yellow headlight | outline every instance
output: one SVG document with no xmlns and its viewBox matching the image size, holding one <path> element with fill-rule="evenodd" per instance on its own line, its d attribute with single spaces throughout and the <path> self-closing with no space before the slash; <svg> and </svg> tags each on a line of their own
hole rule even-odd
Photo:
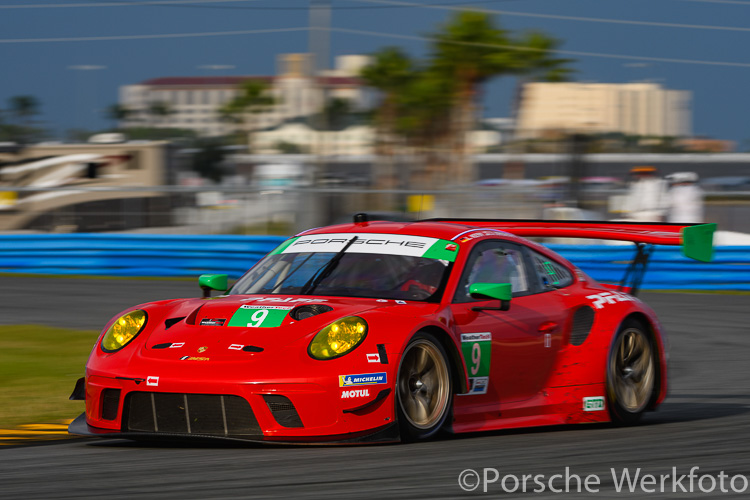
<svg viewBox="0 0 750 500">
<path fill-rule="evenodd" d="M 367 331 L 367 324 L 365 320 L 359 317 L 352 316 L 338 320 L 322 329 L 314 338 L 311 343 L 308 350 L 311 357 L 321 360 L 333 359 L 345 354 L 357 347 L 365 338 Z"/>
<path fill-rule="evenodd" d="M 141 310 L 135 310 L 125 314 L 119 318 L 112 324 L 103 337 L 101 344 L 102 349 L 106 352 L 114 352 L 122 348 L 138 335 L 145 325 L 147 321 L 147 315 L 145 311 Z"/>
</svg>

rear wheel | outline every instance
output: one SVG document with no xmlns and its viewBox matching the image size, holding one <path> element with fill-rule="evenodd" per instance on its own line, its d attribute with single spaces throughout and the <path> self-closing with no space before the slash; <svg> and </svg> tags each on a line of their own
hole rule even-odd
<svg viewBox="0 0 750 500">
<path fill-rule="evenodd" d="M 411 340 L 401 358 L 396 385 L 396 402 L 399 426 L 402 439 L 406 441 L 414 441 L 431 437 L 440 430 L 449 414 L 453 393 L 450 368 L 444 348 L 434 336 L 425 332 L 420 332 Z"/>
<path fill-rule="evenodd" d="M 652 340 L 645 327 L 640 322 L 633 320 L 626 320 L 618 332 L 609 355 L 607 370 L 607 394 L 610 413 L 614 422 L 626 425 L 636 423 L 650 403 L 654 394 L 656 378 L 656 371 L 655 350 Z"/>
</svg>

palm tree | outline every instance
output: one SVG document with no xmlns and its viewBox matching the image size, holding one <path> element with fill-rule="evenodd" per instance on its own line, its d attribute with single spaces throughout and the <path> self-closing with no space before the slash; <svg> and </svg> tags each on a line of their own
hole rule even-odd
<svg viewBox="0 0 750 500">
<path fill-rule="evenodd" d="M 162 122 L 170 115 L 174 113 L 169 103 L 162 101 L 156 101 L 150 103 L 148 108 L 148 112 L 150 116 L 155 117 L 156 122 Z"/>
<path fill-rule="evenodd" d="M 240 94 L 233 99 L 224 104 L 219 111 L 223 119 L 235 123 L 242 125 L 246 136 L 248 151 L 252 152 L 252 134 L 256 127 L 254 121 L 253 115 L 269 111 L 271 107 L 277 103 L 276 99 L 269 93 L 269 86 L 262 81 L 256 80 L 250 80 L 243 82 L 240 86 Z"/>
<path fill-rule="evenodd" d="M 34 96 L 28 95 L 20 95 L 9 98 L 9 106 L 11 113 L 17 120 L 19 125 L 29 127 L 31 123 L 31 118 L 35 115 L 39 113 L 39 101 Z"/>
<path fill-rule="evenodd" d="M 512 105 L 512 119 L 517 125 L 518 115 L 523 98 L 523 91 L 525 84 L 534 81 L 560 82 L 567 81 L 574 71 L 568 65 L 575 61 L 571 59 L 554 58 L 551 54 L 560 46 L 560 41 L 538 32 L 533 31 L 526 34 L 521 38 L 520 45 L 528 50 L 519 51 L 518 56 L 524 59 L 524 64 L 519 69 L 519 77 L 516 83 L 516 89 Z"/>
<path fill-rule="evenodd" d="M 134 114 L 134 110 L 123 105 L 119 104 L 112 104 L 107 108 L 106 113 L 109 119 L 113 120 L 114 124 L 114 128 L 118 128 L 119 124 L 125 121 Z"/>
<path fill-rule="evenodd" d="M 373 62 L 364 68 L 360 75 L 367 85 L 380 91 L 381 95 L 381 101 L 375 113 L 374 119 L 376 132 L 375 145 L 375 151 L 377 158 L 386 160 L 377 168 L 376 184 L 381 188 L 392 188 L 396 185 L 394 159 L 396 140 L 395 133 L 399 110 L 398 100 L 404 89 L 416 76 L 415 64 L 409 56 L 398 47 L 386 47 L 373 55 Z"/>
<path fill-rule="evenodd" d="M 471 181 L 473 176 L 469 169 L 466 139 L 468 131 L 472 129 L 476 121 L 476 111 L 481 85 L 490 79 L 498 76 L 536 73 L 546 69 L 549 74 L 563 75 L 566 71 L 565 66 L 568 60 L 555 59 L 550 55 L 557 42 L 539 33 L 515 39 L 505 30 L 499 28 L 488 14 L 470 11 L 464 11 L 457 14 L 432 37 L 436 40 L 433 50 L 433 59 L 436 69 L 455 81 L 456 85 L 453 141 L 459 160 L 454 173 L 456 182 L 463 183 Z"/>
</svg>

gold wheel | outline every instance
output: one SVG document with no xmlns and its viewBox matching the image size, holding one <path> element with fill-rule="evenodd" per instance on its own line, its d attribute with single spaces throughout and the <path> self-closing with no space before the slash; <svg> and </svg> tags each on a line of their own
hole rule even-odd
<svg viewBox="0 0 750 500">
<path fill-rule="evenodd" d="M 445 419 L 450 404 L 451 390 L 450 372 L 444 352 L 437 342 L 434 342 L 425 336 L 425 338 L 419 338 L 410 343 L 402 357 L 397 384 L 398 402 L 401 414 L 411 428 L 416 430 L 414 437 L 426 437 L 439 429 Z"/>
<path fill-rule="evenodd" d="M 608 373 L 610 402 L 620 420 L 627 421 L 637 417 L 646 409 L 652 398 L 656 379 L 656 370 L 654 358 L 654 353 L 650 339 L 642 328 L 632 325 L 626 325 L 617 336 L 610 355 Z M 625 416 L 629 414 L 631 418 Z"/>
</svg>

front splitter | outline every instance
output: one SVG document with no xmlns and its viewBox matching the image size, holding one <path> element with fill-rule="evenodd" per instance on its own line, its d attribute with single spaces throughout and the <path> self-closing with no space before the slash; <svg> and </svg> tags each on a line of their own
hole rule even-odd
<svg viewBox="0 0 750 500">
<path fill-rule="evenodd" d="M 76 435 L 90 437 L 130 439 L 140 441 L 218 442 L 251 443 L 270 445 L 342 445 L 365 444 L 379 444 L 401 442 L 397 424 L 391 423 L 376 429 L 361 432 L 336 435 L 303 437 L 297 437 L 239 436 L 221 436 L 201 434 L 187 434 L 156 432 L 142 432 L 122 431 L 97 428 L 89 425 L 86 421 L 85 413 L 81 413 L 68 427 L 68 433 Z"/>
</svg>

